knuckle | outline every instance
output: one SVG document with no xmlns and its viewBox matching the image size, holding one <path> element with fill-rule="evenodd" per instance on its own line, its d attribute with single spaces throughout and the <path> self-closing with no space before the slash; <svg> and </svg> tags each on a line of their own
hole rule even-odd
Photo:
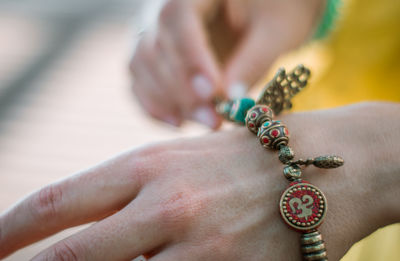
<svg viewBox="0 0 400 261">
<path fill-rule="evenodd" d="M 159 211 L 159 222 L 165 225 L 164 227 L 173 229 L 180 228 L 184 228 L 188 225 L 197 217 L 199 213 L 202 208 L 203 203 L 197 198 L 187 189 L 187 191 L 182 190 L 175 192 L 164 201 L 160 204 Z"/>
<path fill-rule="evenodd" d="M 154 102 L 154 104 L 149 105 L 145 107 L 146 110 L 150 116 L 159 120 L 162 120 L 164 115 L 164 114 L 158 104 L 157 106 Z"/>
<path fill-rule="evenodd" d="M 169 173 L 172 171 L 177 171 L 176 166 L 176 162 L 178 162 L 182 159 L 182 155 L 176 152 L 174 147 L 171 146 L 171 144 L 159 144 L 150 146 L 145 149 L 141 152 L 143 156 L 142 159 L 142 167 L 148 172 L 156 174 L 157 173 L 161 174 L 162 173 Z"/>
<path fill-rule="evenodd" d="M 163 164 L 162 155 L 164 150 L 165 150 L 162 146 L 158 145 L 152 145 L 140 149 L 131 154 L 129 159 L 130 165 L 129 170 L 129 174 L 132 184 L 142 186 L 148 182 L 161 172 L 163 168 Z"/>
<path fill-rule="evenodd" d="M 144 99 L 140 100 L 140 103 L 143 108 L 147 114 L 154 118 L 161 120 L 167 115 L 168 110 L 169 109 L 164 106 L 164 108 L 159 101 L 160 101 L 160 97 L 154 96 L 151 94 L 146 93 L 146 99 Z"/>
<path fill-rule="evenodd" d="M 138 156 L 141 158 L 146 158 L 150 160 L 155 162 L 160 153 L 164 153 L 165 151 L 165 150 L 162 145 L 156 144 L 158 145 L 149 145 L 145 147 L 141 148 L 140 152 L 139 150 L 137 157 Z"/>
<path fill-rule="evenodd" d="M 47 261 L 76 261 L 78 260 L 78 256 L 77 252 L 73 246 L 69 243 L 65 242 L 59 242 L 45 255 L 44 260 Z"/>
<path fill-rule="evenodd" d="M 152 176 L 153 175 L 151 170 L 148 165 L 145 158 L 141 157 L 132 160 L 132 164 L 129 171 L 128 182 L 134 186 L 143 187 L 149 180 Z"/>
<path fill-rule="evenodd" d="M 63 194 L 61 186 L 53 184 L 46 187 L 40 190 L 33 198 L 31 207 L 36 217 L 41 220 L 49 221 L 56 217 L 60 214 L 61 210 Z"/>
</svg>

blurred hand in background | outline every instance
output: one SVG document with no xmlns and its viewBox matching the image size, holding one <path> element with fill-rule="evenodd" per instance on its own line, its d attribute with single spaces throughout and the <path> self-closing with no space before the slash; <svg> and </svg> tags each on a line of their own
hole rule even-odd
<svg viewBox="0 0 400 261">
<path fill-rule="evenodd" d="M 194 120 L 215 129 L 221 124 L 221 120 L 214 110 L 213 101 L 215 97 L 234 98 L 245 95 L 247 89 L 256 83 L 279 55 L 302 44 L 311 34 L 320 17 L 325 1 L 313 0 L 290 1 L 256 0 L 170 0 L 165 2 L 157 18 L 156 26 L 143 32 L 131 60 L 130 69 L 134 79 L 133 90 L 145 110 L 153 117 L 178 127 L 185 120 Z"/>
</svg>

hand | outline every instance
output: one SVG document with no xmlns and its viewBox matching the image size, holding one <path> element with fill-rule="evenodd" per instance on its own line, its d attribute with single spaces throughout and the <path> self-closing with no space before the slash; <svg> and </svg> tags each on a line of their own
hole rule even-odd
<svg viewBox="0 0 400 261">
<path fill-rule="evenodd" d="M 277 206 L 281 194 L 288 185 L 282 173 L 282 165 L 277 158 L 277 153 L 262 148 L 254 135 L 243 127 L 233 131 L 216 133 L 195 139 L 181 140 L 127 152 L 98 166 L 44 188 L 30 196 L 0 216 L 0 258 L 4 257 L 18 249 L 66 228 L 95 221 L 93 225 L 57 243 L 36 256 L 33 260 L 129 260 L 144 253 L 149 254 L 151 261 L 202 260 L 299 260 L 298 234 L 287 227 L 280 218 Z M 291 144 L 299 158 L 336 153 L 346 160 L 344 167 L 326 171 L 308 166 L 303 177 L 323 190 L 329 202 L 329 209 L 325 222 L 321 228 L 331 260 L 337 260 L 348 250 L 351 245 L 380 227 L 400 220 L 400 207 L 398 203 L 400 179 L 398 157 L 400 148 L 398 104 L 368 104 L 323 111 L 287 115 L 282 118 L 292 132 Z"/>
<path fill-rule="evenodd" d="M 303 43 L 306 38 L 310 36 L 324 6 L 324 0 L 283 1 L 235 0 L 230 1 L 214 0 L 168 0 L 162 9 L 158 18 L 157 27 L 144 33 L 139 41 L 133 56 L 130 67 L 134 79 L 133 90 L 145 110 L 155 118 L 177 126 L 185 119 L 191 119 L 217 129 L 221 122 L 214 109 L 213 98 L 229 96 L 231 98 L 244 95 L 247 87 L 252 86 L 260 79 L 277 56 Z"/>
</svg>

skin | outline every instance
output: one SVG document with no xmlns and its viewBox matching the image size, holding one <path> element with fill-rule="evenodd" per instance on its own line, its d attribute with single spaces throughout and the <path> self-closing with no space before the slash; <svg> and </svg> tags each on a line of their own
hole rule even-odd
<svg viewBox="0 0 400 261">
<path fill-rule="evenodd" d="M 143 108 L 153 117 L 179 127 L 184 120 L 193 120 L 217 129 L 221 123 L 221 119 L 214 110 L 213 101 L 215 97 L 236 97 L 244 95 L 247 89 L 261 79 L 269 67 L 278 56 L 302 44 L 312 33 L 321 16 L 326 1 L 318 0 L 285 1 L 266 0 L 167 0 L 164 4 L 157 19 L 156 28 L 149 28 L 141 35 L 130 64 L 130 68 L 134 81 L 132 88 Z"/>
<path fill-rule="evenodd" d="M 21 248 L 66 228 L 95 221 L 93 225 L 55 244 L 37 255 L 33 260 L 130 260 L 144 253 L 148 254 L 151 261 L 194 260 L 300 260 L 298 234 L 284 224 L 279 214 L 277 205 L 281 194 L 288 184 L 282 173 L 283 166 L 277 158 L 277 152 L 261 148 L 257 138 L 245 128 L 236 128 L 229 131 L 219 132 L 193 139 L 183 139 L 128 151 L 99 165 L 72 176 L 58 183 L 47 186 L 21 201 L 0 216 L 0 259 Z M 281 117 L 292 133 L 290 144 L 299 158 L 330 154 L 342 155 L 346 162 L 342 168 L 325 170 L 309 167 L 303 171 L 304 178 L 320 188 L 328 198 L 329 210 L 321 229 L 331 260 L 337 260 L 345 254 L 352 244 L 381 227 L 400 221 L 400 206 L 397 201 L 400 196 L 400 164 L 397 157 L 400 152 L 400 135 L 399 104 L 367 103 L 334 109 L 285 115 Z"/>
</svg>

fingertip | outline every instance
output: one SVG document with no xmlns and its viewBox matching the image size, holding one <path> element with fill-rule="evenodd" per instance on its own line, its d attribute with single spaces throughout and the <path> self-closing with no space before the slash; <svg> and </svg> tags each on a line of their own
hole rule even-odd
<svg viewBox="0 0 400 261">
<path fill-rule="evenodd" d="M 245 97 L 248 89 L 247 85 L 241 82 L 235 82 L 231 84 L 228 87 L 227 93 L 229 98 L 232 99 L 239 99 Z"/>
<path fill-rule="evenodd" d="M 221 128 L 223 122 L 223 118 L 220 116 L 216 114 L 216 120 L 217 118 L 215 126 L 214 125 L 213 130 L 219 130 L 217 129 Z"/>
<path fill-rule="evenodd" d="M 201 74 L 197 74 L 193 76 L 191 83 L 193 90 L 198 97 L 206 101 L 212 99 L 213 95 L 215 92 L 215 87 L 209 79 L 205 76 Z"/>
<path fill-rule="evenodd" d="M 193 120 L 209 127 L 213 129 L 217 128 L 219 123 L 218 121 L 218 117 L 213 109 L 209 106 L 200 106 L 193 112 L 192 117 Z"/>
<path fill-rule="evenodd" d="M 182 119 L 179 117 L 171 115 L 167 115 L 169 116 L 166 116 L 160 119 L 164 122 L 175 127 L 177 127 L 181 126 L 182 122 Z"/>
</svg>

